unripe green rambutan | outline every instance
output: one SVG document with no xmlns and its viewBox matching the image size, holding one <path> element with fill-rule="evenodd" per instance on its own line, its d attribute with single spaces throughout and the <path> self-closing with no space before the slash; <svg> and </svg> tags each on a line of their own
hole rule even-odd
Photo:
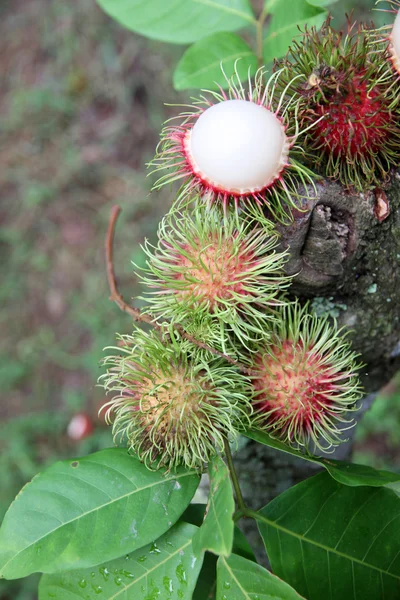
<svg viewBox="0 0 400 600">
<path fill-rule="evenodd" d="M 152 164 L 154 171 L 165 171 L 154 187 L 159 188 L 176 180 L 184 180 L 178 199 L 182 203 L 190 201 L 193 193 L 202 195 L 205 202 L 239 205 L 248 209 L 266 206 L 278 219 L 286 216 L 285 205 L 294 206 L 300 182 L 304 187 L 304 193 L 309 194 L 305 184 L 314 185 L 311 178 L 312 173 L 298 162 L 304 152 L 296 145 L 300 133 L 295 116 L 296 97 L 287 97 L 283 94 L 276 100 L 276 89 L 279 73 L 274 73 L 266 83 L 263 70 L 258 70 L 253 84 L 249 77 L 248 91 L 245 90 L 237 74 L 229 81 L 229 91 L 210 92 L 185 108 L 185 112 L 177 118 L 181 123 L 166 126 L 162 133 L 156 156 Z M 293 108 L 290 119 L 288 113 L 289 105 Z"/>
<path fill-rule="evenodd" d="M 253 403 L 255 409 L 252 428 L 264 430 L 287 443 L 307 448 L 312 441 L 319 450 L 326 451 L 342 442 L 341 431 L 355 424 L 346 413 L 355 410 L 355 403 L 363 396 L 357 373 L 360 366 L 357 362 L 357 355 L 353 352 L 342 331 L 337 329 L 336 324 L 331 325 L 327 318 L 321 318 L 307 312 L 307 306 L 302 308 L 297 303 L 281 309 L 281 318 L 273 328 L 272 339 L 260 346 L 252 358 L 254 396 Z"/>
<path fill-rule="evenodd" d="M 400 158 L 400 122 L 397 114 L 400 98 L 399 89 L 389 65 L 387 43 L 374 39 L 373 32 L 363 29 L 354 30 L 354 26 L 350 26 L 347 35 L 332 29 L 328 20 L 319 32 L 314 28 L 305 32 L 302 38 L 294 42 L 285 59 L 277 62 L 277 68 L 287 67 L 279 80 L 281 88 L 287 82 L 287 93 L 300 95 L 303 99 L 296 107 L 296 115 L 302 128 L 307 129 L 303 142 L 306 152 L 312 163 L 323 175 L 339 181 L 344 185 L 362 191 L 381 184 L 388 174 L 391 167 L 398 165 Z M 293 79 L 293 75 L 303 75 L 304 79 Z"/>
<path fill-rule="evenodd" d="M 205 361 L 195 348 L 182 339 L 173 338 L 169 343 L 161 340 L 156 332 L 146 333 L 137 329 L 132 336 L 119 336 L 122 346 L 115 349 L 118 353 L 106 358 L 104 362 L 109 371 L 100 379 L 107 391 L 116 395 L 106 405 L 106 420 L 113 425 L 114 437 L 126 437 L 129 448 L 151 469 L 166 466 L 170 469 L 178 465 L 184 465 L 190 468 L 202 469 L 214 454 L 224 452 L 224 441 L 234 439 L 239 431 L 248 425 L 252 408 L 249 399 L 250 381 L 222 359 L 211 356 Z"/>
<path fill-rule="evenodd" d="M 149 294 L 149 312 L 183 325 L 186 331 L 209 344 L 215 344 L 227 353 L 225 334 L 234 333 L 246 347 L 251 341 L 265 337 L 269 323 L 275 319 L 276 309 L 285 302 L 282 292 L 291 283 L 291 278 L 284 275 L 283 268 L 287 258 L 287 252 L 277 252 L 278 234 L 272 229 L 256 226 L 249 220 L 221 212 L 215 208 L 198 207 L 191 213 L 174 214 L 174 220 L 169 216 L 161 222 L 158 233 L 159 241 L 157 248 L 146 243 L 147 263 L 147 272 L 143 279 L 147 286 L 155 290 Z"/>
</svg>

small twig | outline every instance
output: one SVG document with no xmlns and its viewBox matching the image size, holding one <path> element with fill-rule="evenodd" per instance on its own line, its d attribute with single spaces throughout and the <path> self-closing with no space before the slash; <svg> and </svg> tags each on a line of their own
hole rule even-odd
<svg viewBox="0 0 400 600">
<path fill-rule="evenodd" d="M 118 290 L 114 268 L 113 259 L 114 234 L 117 220 L 121 211 L 120 206 L 116 205 L 112 208 L 107 231 L 105 247 L 107 272 L 108 282 L 111 294 L 109 299 L 116 303 L 121 310 L 127 313 L 133 318 L 135 322 L 143 322 L 151 325 L 164 336 L 165 332 L 163 325 L 170 325 L 167 321 L 162 325 L 159 324 L 154 316 L 148 313 L 143 313 L 137 308 L 133 307 L 125 302 Z M 198 347 L 224 359 L 228 362 L 236 367 L 243 373 L 247 375 L 251 374 L 251 370 L 246 367 L 231 357 L 204 343 L 199 341 L 191 335 L 185 332 L 182 326 L 174 324 L 173 328 L 180 336 Z"/>
<path fill-rule="evenodd" d="M 155 322 L 151 316 L 144 314 L 138 309 L 127 304 L 124 300 L 122 296 L 118 291 L 114 269 L 113 262 L 113 249 L 114 235 L 116 223 L 121 210 L 120 206 L 116 205 L 112 208 L 106 238 L 106 244 L 105 248 L 106 252 L 106 259 L 108 282 L 111 294 L 110 296 L 110 300 L 116 303 L 122 311 L 126 312 L 131 315 L 135 322 L 144 322 L 153 325 L 156 329 L 161 330 L 160 326 Z"/>
</svg>

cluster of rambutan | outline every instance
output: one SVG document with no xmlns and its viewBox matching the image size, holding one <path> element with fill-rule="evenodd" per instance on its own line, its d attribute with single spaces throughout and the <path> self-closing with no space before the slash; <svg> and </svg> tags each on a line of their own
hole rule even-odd
<svg viewBox="0 0 400 600">
<path fill-rule="evenodd" d="M 187 109 L 178 125 L 169 123 L 164 130 L 154 163 L 156 169 L 165 171 L 155 188 L 180 179 L 183 183 L 175 203 L 159 227 L 157 245 L 144 244 L 148 263 L 141 276 L 147 289 L 145 310 L 158 326 L 151 334 L 135 329 L 133 336 L 121 336 L 116 353 L 105 360 L 108 370 L 102 379 L 106 389 L 116 394 L 107 405 L 107 419 L 113 423 L 115 435 L 125 435 L 132 450 L 152 468 L 182 464 L 201 470 L 215 452 L 224 452 L 224 445 L 246 429 L 263 430 L 290 444 L 307 450 L 310 445 L 326 451 L 340 443 L 342 430 L 353 424 L 349 416 L 362 394 L 357 372 L 360 367 L 344 332 L 326 317 L 321 319 L 286 294 L 291 281 L 284 273 L 287 252 L 278 251 L 278 238 L 273 221 L 291 219 L 291 207 L 300 207 L 299 196 L 307 197 L 314 189 L 311 171 L 303 164 L 308 160 L 347 185 L 366 189 L 382 179 L 398 157 L 398 86 L 389 58 L 397 55 L 396 24 L 388 43 L 368 30 L 342 37 L 326 23 L 321 32 L 308 31 L 268 80 L 261 69 L 245 90 L 238 76 L 228 81 L 228 92 L 209 93 Z"/>
<path fill-rule="evenodd" d="M 275 67 L 283 71 L 280 81 L 280 89 L 291 95 L 296 94 L 300 97 L 299 104 L 290 116 L 299 118 L 299 128 L 307 130 L 303 140 L 303 146 L 306 152 L 306 162 L 324 176 L 338 181 L 347 188 L 353 188 L 362 192 L 383 184 L 391 169 L 398 166 L 400 159 L 400 18 L 397 14 L 394 26 L 376 30 L 371 26 L 361 25 L 357 27 L 349 22 L 347 34 L 333 30 L 329 18 L 319 32 L 314 28 L 305 31 L 304 35 L 292 44 L 286 57 L 276 63 Z M 388 0 L 394 13 L 400 6 L 399 0 Z M 300 74 L 304 79 L 296 78 Z"/>
</svg>

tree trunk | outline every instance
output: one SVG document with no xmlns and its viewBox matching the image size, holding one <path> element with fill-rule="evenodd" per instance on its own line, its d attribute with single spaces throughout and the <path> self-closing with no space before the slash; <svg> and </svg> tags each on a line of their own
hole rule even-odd
<svg viewBox="0 0 400 600">
<path fill-rule="evenodd" d="M 293 223 L 288 226 L 277 226 L 281 234 L 281 248 L 289 248 L 290 258 L 286 268 L 288 274 L 297 274 L 291 288 L 291 293 L 303 300 L 310 299 L 312 309 L 321 315 L 328 313 L 347 329 L 351 329 L 353 347 L 366 365 L 361 376 L 367 398 L 361 413 L 369 406 L 377 390 L 387 383 L 400 366 L 400 287 L 398 273 L 400 262 L 400 175 L 396 173 L 386 191 L 378 190 L 364 194 L 348 193 L 336 183 L 326 182 L 318 185 L 318 197 L 306 205 L 304 212 L 296 212 Z M 318 467 L 312 464 L 249 441 L 234 456 L 245 499 L 254 508 L 258 508 L 286 489 L 318 471 Z M 350 456 L 353 430 L 346 435 L 351 441 L 340 446 L 332 456 L 343 459 Z M 254 527 L 249 528 L 245 525 L 246 533 L 255 536 Z"/>
</svg>

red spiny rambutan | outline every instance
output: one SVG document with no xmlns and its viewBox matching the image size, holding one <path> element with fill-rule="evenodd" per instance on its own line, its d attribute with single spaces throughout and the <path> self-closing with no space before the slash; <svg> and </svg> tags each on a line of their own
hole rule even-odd
<svg viewBox="0 0 400 600">
<path fill-rule="evenodd" d="M 279 73 L 275 73 L 268 81 L 264 82 L 264 72 L 260 69 L 256 74 L 254 84 L 249 80 L 249 88 L 246 92 L 237 74 L 229 82 L 229 91 L 209 92 L 209 97 L 203 96 L 178 117 L 180 123 L 176 125 L 168 124 L 162 133 L 162 138 L 152 165 L 155 171 L 165 171 L 154 187 L 158 188 L 176 180 L 183 180 L 183 186 L 179 195 L 179 201 L 190 201 L 193 192 L 201 195 L 208 203 L 222 202 L 225 207 L 230 203 L 248 207 L 266 205 L 278 218 L 285 215 L 284 204 L 294 205 L 293 197 L 297 195 L 299 183 L 312 184 L 311 173 L 296 160 L 303 152 L 295 145 L 300 133 L 293 110 L 288 120 L 288 106 L 296 104 L 296 97 L 289 98 L 282 95 L 276 100 L 275 95 Z"/>
<path fill-rule="evenodd" d="M 362 394 L 356 371 L 361 367 L 356 362 L 356 355 L 351 351 L 349 342 L 335 326 L 331 326 L 326 318 L 321 318 L 307 312 L 307 305 L 303 308 L 297 304 L 282 308 L 281 320 L 273 327 L 272 340 L 259 348 L 252 360 L 255 417 L 252 428 L 264 430 L 290 444 L 306 447 L 312 442 L 323 451 L 339 444 L 342 427 L 338 428 L 338 424 L 352 425 L 352 421 L 347 418 L 346 413 L 354 409 L 355 402 L 361 398 Z"/>
<path fill-rule="evenodd" d="M 313 164 L 326 176 L 338 180 L 347 187 L 354 187 L 361 191 L 382 183 L 392 166 L 397 166 L 400 158 L 400 123 L 396 113 L 399 102 L 399 91 L 391 70 L 388 66 L 388 45 L 381 41 L 373 42 L 371 32 L 359 29 L 355 33 L 350 25 L 347 35 L 333 30 L 327 21 L 319 33 L 314 28 L 306 32 L 301 40 L 294 42 L 286 58 L 277 65 L 285 64 L 288 74 L 281 77 L 281 82 L 292 79 L 294 74 L 304 74 L 306 82 L 294 79 L 288 88 L 288 93 L 299 93 L 303 99 L 299 104 L 297 113 L 302 129 L 315 125 L 307 130 L 303 143 L 308 156 L 312 158 Z"/>
</svg>

